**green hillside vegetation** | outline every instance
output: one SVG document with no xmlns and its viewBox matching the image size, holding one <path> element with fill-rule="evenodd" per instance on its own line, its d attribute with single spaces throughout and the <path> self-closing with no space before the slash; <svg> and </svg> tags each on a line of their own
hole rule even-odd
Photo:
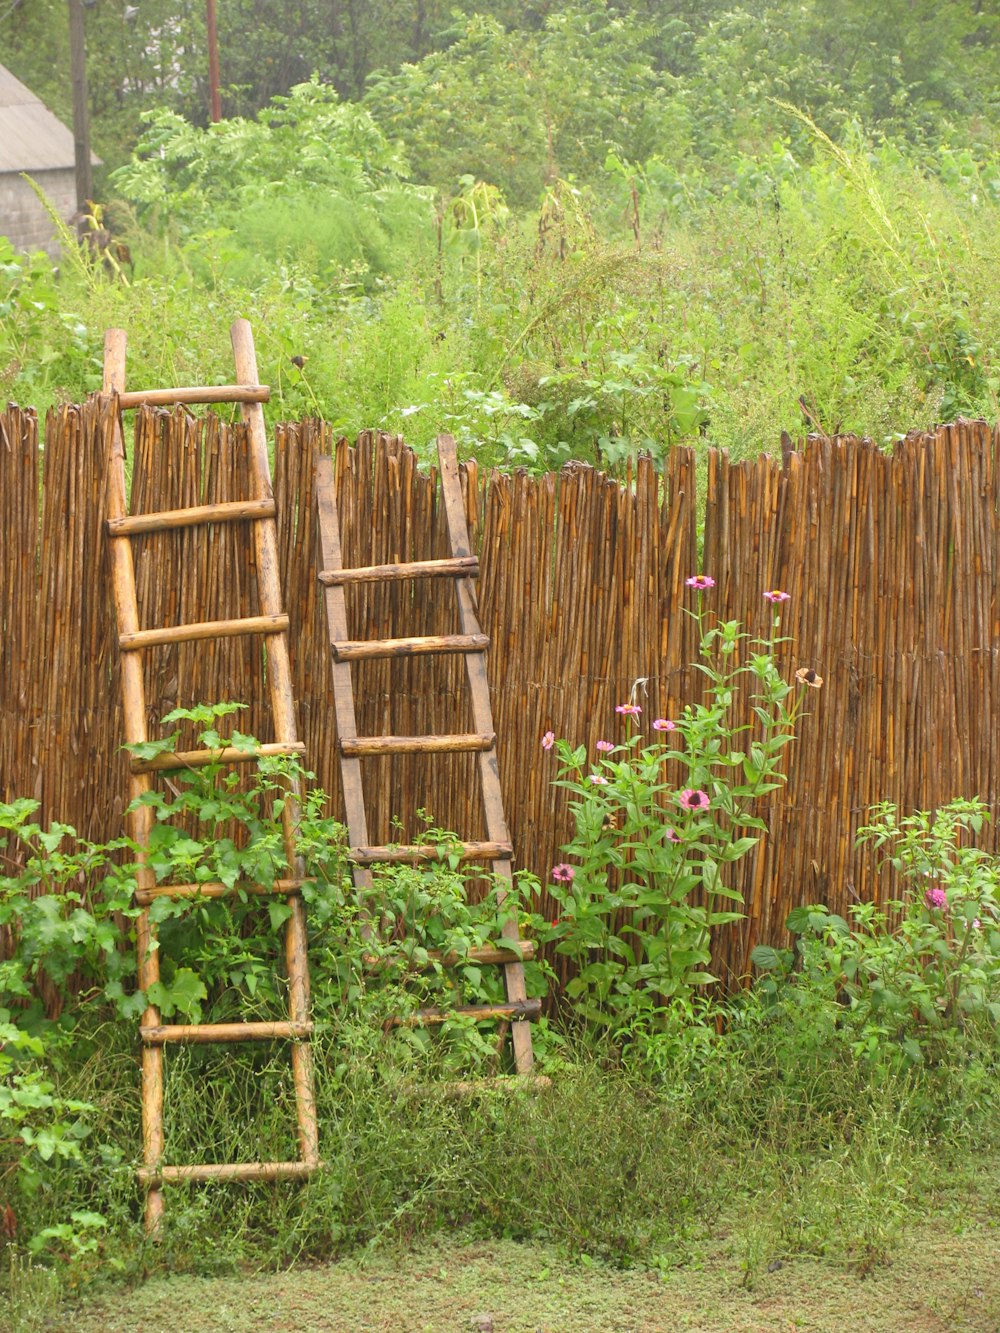
<svg viewBox="0 0 1000 1333">
<path fill-rule="evenodd" d="M 7 397 L 42 407 L 98 388 L 102 328 L 115 322 L 129 330 L 132 361 L 149 384 L 229 378 L 226 327 L 236 312 L 253 320 L 275 418 L 319 413 L 346 434 L 371 425 L 402 431 L 420 449 L 444 428 L 490 463 L 551 467 L 572 456 L 614 466 L 634 451 L 702 441 L 741 453 L 776 449 L 780 431 L 857 431 L 887 443 L 900 433 L 961 414 L 997 417 L 999 318 L 991 287 L 999 250 L 1000 170 L 996 140 L 995 17 L 971 5 L 837 6 L 671 7 L 582 3 L 566 6 L 501 6 L 469 19 L 425 9 L 424 58 L 390 67 L 382 62 L 414 54 L 393 45 L 399 27 L 374 25 L 365 56 L 331 54 L 329 25 L 313 18 L 312 80 L 276 90 L 249 77 L 227 104 L 247 114 L 199 128 L 199 91 L 180 80 L 141 83 L 119 65 L 130 46 L 95 44 L 90 63 L 122 91 L 116 116 L 95 115 L 95 138 L 114 164 L 100 188 L 106 220 L 136 260 L 121 282 L 97 266 L 65 261 L 58 279 L 46 263 L 4 253 L 0 278 L 0 387 Z M 18 72 L 30 77 L 38 52 L 62 40 L 60 13 L 28 4 Z M 263 36 L 288 37 L 265 5 L 244 16 Z M 195 20 L 177 18 L 176 36 L 201 48 Z M 102 3 L 91 21 L 99 33 L 114 17 Z M 240 65 L 223 33 L 228 78 Z"/>
</svg>

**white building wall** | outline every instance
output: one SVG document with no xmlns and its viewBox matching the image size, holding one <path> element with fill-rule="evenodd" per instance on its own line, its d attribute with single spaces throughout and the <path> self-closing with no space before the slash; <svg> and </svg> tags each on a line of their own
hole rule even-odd
<svg viewBox="0 0 1000 1333">
<path fill-rule="evenodd" d="M 6 235 L 18 250 L 46 250 L 54 259 L 59 255 L 59 245 L 54 227 L 48 214 L 27 182 L 17 173 L 2 173 L 0 177 L 0 235 Z M 72 168 L 57 170 L 45 170 L 32 173 L 32 177 L 45 193 L 59 216 L 66 222 L 76 210 L 75 174 Z"/>
</svg>

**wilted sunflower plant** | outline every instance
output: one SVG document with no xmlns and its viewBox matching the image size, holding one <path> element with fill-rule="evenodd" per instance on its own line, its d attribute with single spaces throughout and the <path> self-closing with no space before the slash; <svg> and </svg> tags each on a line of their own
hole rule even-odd
<svg viewBox="0 0 1000 1333">
<path fill-rule="evenodd" d="M 668 1059 L 675 1037 L 706 1021 L 710 1007 L 712 929 L 740 919 L 743 899 L 732 883 L 731 867 L 755 848 L 766 825 L 755 808 L 760 798 L 784 784 L 784 752 L 793 738 L 807 690 L 823 683 L 812 666 L 799 667 L 791 681 L 784 679 L 775 660 L 785 593 L 774 589 L 763 593 L 773 612 L 767 638 L 750 638 L 739 621 L 719 622 L 704 606 L 715 581 L 704 574 L 686 580 L 694 595 L 700 652 L 695 665 L 705 678 L 702 701 L 686 706 L 676 718 L 644 718 L 645 696 L 638 692 L 615 708 L 616 737 L 598 740 L 593 755 L 546 732 L 541 744 L 561 761 L 553 783 L 569 792 L 576 834 L 562 849 L 565 858 L 552 868 L 549 893 L 558 905 L 558 917 L 548 926 L 547 937 L 576 967 L 566 992 L 582 1025 L 594 1035 L 610 1035 L 621 1048 Z"/>
</svg>

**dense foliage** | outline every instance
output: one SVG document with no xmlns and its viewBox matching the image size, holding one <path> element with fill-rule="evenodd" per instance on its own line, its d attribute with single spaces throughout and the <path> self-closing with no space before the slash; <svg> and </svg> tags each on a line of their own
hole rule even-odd
<svg viewBox="0 0 1000 1333">
<path fill-rule="evenodd" d="M 109 136 L 101 223 L 130 247 L 134 265 L 66 258 L 58 284 L 45 264 L 0 253 L 0 390 L 39 407 L 97 388 L 103 327 L 123 325 L 147 383 L 229 379 L 224 329 L 235 312 L 253 319 L 275 417 L 318 413 L 347 433 L 372 425 L 402 430 L 418 448 L 445 427 L 491 462 L 551 467 L 574 455 L 614 467 L 628 454 L 701 439 L 740 452 L 776 448 L 779 431 L 856 430 L 888 443 L 897 433 L 959 415 L 997 415 L 1000 327 L 990 291 L 999 251 L 1000 172 L 995 134 L 995 16 L 980 5 L 767 3 L 741 6 L 625 3 L 491 4 L 466 17 L 435 4 L 281 8 L 224 5 L 221 22 L 254 26 L 253 45 L 223 30 L 223 52 L 234 63 L 252 46 L 262 59 L 233 78 L 224 122 L 200 129 L 202 12 L 160 0 L 125 18 L 108 0 L 91 9 L 95 134 Z M 12 65 L 46 93 L 65 49 L 61 7 L 27 0 L 17 10 Z"/>
</svg>

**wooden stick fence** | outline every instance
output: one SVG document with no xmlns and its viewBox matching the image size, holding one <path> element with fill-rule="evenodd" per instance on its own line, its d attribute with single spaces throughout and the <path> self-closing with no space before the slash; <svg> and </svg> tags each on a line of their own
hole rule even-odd
<svg viewBox="0 0 1000 1333">
<path fill-rule="evenodd" d="M 673 449 L 661 478 L 642 460 L 624 486 L 582 465 L 542 478 L 463 471 L 468 519 L 481 559 L 479 590 L 505 799 L 518 862 L 545 881 L 570 830 L 565 795 L 550 788 L 556 760 L 539 746 L 545 730 L 589 746 L 624 734 L 614 707 L 635 692 L 645 720 L 674 716 L 699 687 L 688 576 L 702 569 L 717 581 L 705 602 L 710 611 L 765 634 L 771 621 L 763 590 L 780 587 L 792 595 L 782 614 L 782 669 L 810 666 L 823 678 L 789 754 L 790 783 L 764 803 L 769 834 L 735 874 L 748 916 L 716 939 L 717 964 L 729 978 L 745 974 L 754 944 L 782 941 L 786 912 L 799 902 L 822 901 L 843 912 L 853 897 L 884 896 L 892 888 L 853 841 L 870 805 L 886 798 L 913 809 L 972 794 L 1000 804 L 1000 730 L 992 719 L 1000 698 L 1000 430 L 961 421 L 902 441 L 890 456 L 857 439 L 812 439 L 783 465 L 770 457 L 737 464 L 710 450 L 700 560 L 694 450 Z M 100 483 L 105 437 L 95 402 L 49 414 L 41 475 L 37 424 L 33 412 L 9 407 L 0 417 L 0 799 L 37 795 L 44 819 L 61 818 L 95 841 L 120 833 L 126 785 Z M 366 433 L 351 447 L 314 421 L 278 426 L 274 467 L 279 546 L 301 733 L 318 780 L 340 809 L 326 626 L 317 581 L 313 475 L 317 452 L 334 454 L 345 564 L 368 565 L 445 558 L 448 540 L 434 482 L 399 438 Z M 243 428 L 146 407 L 136 416 L 131 507 L 146 511 L 234 501 L 246 495 L 247 443 Z M 144 626 L 258 615 L 250 559 L 227 524 L 196 545 L 185 528 L 135 538 L 154 547 L 137 592 Z M 365 760 L 372 841 L 412 840 L 425 810 L 435 825 L 483 838 L 480 811 L 468 809 L 475 755 Z M 359 735 L 413 735 L 473 729 L 462 708 L 461 662 L 434 658 L 356 662 Z M 267 742 L 261 654 L 254 640 L 230 638 L 149 655 L 151 723 L 178 704 L 231 699 L 251 704 L 236 724 Z M 346 589 L 354 637 L 456 633 L 455 608 L 428 583 L 356 583 Z"/>
</svg>

